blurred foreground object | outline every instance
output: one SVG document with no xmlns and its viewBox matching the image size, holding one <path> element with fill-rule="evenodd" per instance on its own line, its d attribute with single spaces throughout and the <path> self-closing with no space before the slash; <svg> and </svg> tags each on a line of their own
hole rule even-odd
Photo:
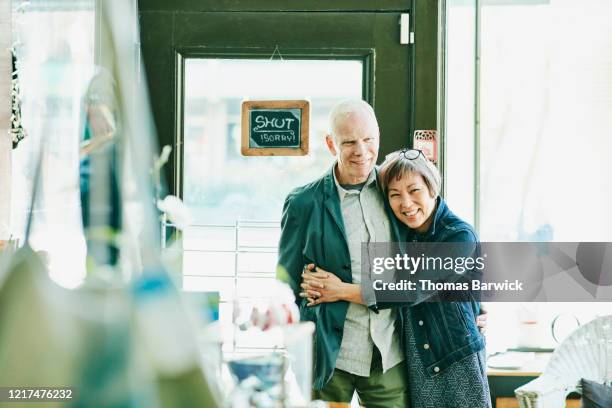
<svg viewBox="0 0 612 408">
<path fill-rule="evenodd" d="M 254 305 L 236 302 L 234 310 L 234 321 L 241 330 L 245 330 L 254 327 L 264 331 L 268 330 L 275 327 L 298 323 L 300 322 L 299 311 L 295 302 L 295 297 L 290 287 L 285 283 L 278 281 L 272 281 L 270 284 L 270 289 L 267 293 L 268 297 Z"/>
<path fill-rule="evenodd" d="M 0 252 L 4 251 L 8 253 L 13 252 L 18 248 L 19 244 L 19 240 L 17 239 L 10 239 L 6 240 L 0 240 Z"/>
<path fill-rule="evenodd" d="M 75 387 L 75 397 L 71 402 L 55 406 L 136 407 L 216 407 L 221 405 L 215 377 L 208 378 L 201 367 L 199 350 L 178 293 L 162 272 L 148 274 L 136 283 L 132 294 L 124 289 L 108 287 L 91 290 L 68 290 L 60 287 L 50 280 L 41 258 L 26 245 L 3 262 L 0 272 L 0 380 L 1 386 L 30 387 Z"/>
<path fill-rule="evenodd" d="M 157 200 L 157 208 L 164 213 L 172 224 L 174 226 L 180 230 L 183 230 L 192 224 L 192 217 L 188 208 L 181 199 L 173 195 L 168 195 L 162 200 Z"/>
<path fill-rule="evenodd" d="M 515 394 L 522 408 L 555 408 L 564 406 L 567 395 L 572 392 L 581 392 L 581 380 L 585 379 L 601 384 L 609 384 L 612 379 L 612 314 L 594 320 L 577 329 L 557 347 L 543 373 L 540 377 L 516 389 Z"/>
<path fill-rule="evenodd" d="M 251 337 L 263 336 L 264 332 L 277 334 L 280 341 L 271 352 L 252 355 L 236 355 L 228 361 L 228 366 L 236 381 L 236 386 L 231 396 L 231 406 L 242 406 L 266 407 L 275 406 L 305 406 L 309 403 L 312 385 L 312 342 L 314 327 L 312 322 L 301 323 L 293 292 L 288 285 L 279 281 L 273 281 L 266 293 L 266 297 L 252 302 L 237 301 L 234 306 L 234 323 L 237 328 L 247 333 Z"/>
<path fill-rule="evenodd" d="M 208 351 L 200 348 L 182 299 L 161 259 L 159 221 L 150 169 L 156 149 L 153 123 L 148 107 L 148 98 L 137 75 L 141 71 L 134 50 L 138 21 L 135 7 L 123 0 L 106 0 L 99 3 L 97 29 L 104 56 L 85 94 L 83 110 L 83 135 L 88 141 L 81 146 L 81 157 L 90 163 L 81 166 L 82 208 L 89 260 L 93 261 L 84 285 L 76 290 L 63 289 L 50 280 L 42 255 L 32 250 L 30 236 L 32 221 L 42 213 L 30 210 L 23 247 L 7 257 L 3 252 L 0 267 L 0 385 L 16 387 L 74 387 L 74 397 L 71 401 L 48 406 L 105 407 L 221 407 L 216 374 L 205 372 L 201 360 Z M 34 209 L 39 200 L 44 199 L 41 159 L 49 148 L 42 137 L 34 159 L 38 163 L 29 207 Z M 118 271 L 117 279 L 101 279 L 105 270 Z M 60 230 L 55 232 L 58 240 L 64 238 Z M 44 130 L 50 125 L 43 121 L 40 125 Z"/>
<path fill-rule="evenodd" d="M 228 361 L 228 366 L 237 384 L 230 396 L 229 404 L 233 407 L 303 407 L 310 406 L 312 387 L 312 358 L 314 325 L 311 321 L 273 328 L 279 331 L 282 337 L 282 344 L 271 352 L 252 355 L 238 355 Z M 253 337 L 257 335 L 258 329 L 251 329 Z"/>
<path fill-rule="evenodd" d="M 137 349 L 132 349 L 130 328 L 129 301 L 120 293 L 110 292 L 96 296 L 87 296 L 83 293 L 63 289 L 50 280 L 41 258 L 26 245 L 15 253 L 0 274 L 0 380 L 3 386 L 35 387 L 40 386 L 75 387 L 75 398 L 70 404 L 90 406 L 95 401 L 97 406 L 131 406 L 155 401 L 151 382 L 138 381 L 139 377 L 152 378 L 151 371 Z"/>
<path fill-rule="evenodd" d="M 90 80 L 83 101 L 83 110 L 84 122 L 82 126 L 82 142 L 80 148 L 80 159 L 79 169 L 81 209 L 83 228 L 86 237 L 89 272 L 90 276 L 95 273 L 95 269 L 105 265 L 115 266 L 119 258 L 119 249 L 116 241 L 122 226 L 122 200 L 121 177 L 123 172 L 122 147 L 122 135 L 120 131 L 120 115 L 117 97 L 116 81 L 108 70 L 98 66 L 96 72 Z"/>
</svg>

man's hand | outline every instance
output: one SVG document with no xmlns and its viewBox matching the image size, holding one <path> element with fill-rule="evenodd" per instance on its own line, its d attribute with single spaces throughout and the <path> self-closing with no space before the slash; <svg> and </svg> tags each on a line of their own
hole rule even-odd
<svg viewBox="0 0 612 408">
<path fill-rule="evenodd" d="M 334 274 L 312 264 L 309 264 L 302 275 L 303 279 L 301 286 L 304 291 L 299 295 L 308 299 L 308 306 L 314 306 L 323 303 L 330 302 L 334 302 L 342 300 L 354 303 L 363 304 L 360 285 L 343 282 Z"/>
<path fill-rule="evenodd" d="M 299 295 L 308 299 L 308 306 L 313 306 L 321 303 L 330 302 L 334 302 L 342 299 L 345 284 L 334 274 L 317 267 L 313 263 L 306 266 L 305 271 L 302 275 L 303 279 L 301 286 L 304 291 Z"/>
</svg>

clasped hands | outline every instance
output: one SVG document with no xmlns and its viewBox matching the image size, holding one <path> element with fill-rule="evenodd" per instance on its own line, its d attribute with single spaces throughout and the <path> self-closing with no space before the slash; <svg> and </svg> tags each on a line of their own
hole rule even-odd
<svg viewBox="0 0 612 408">
<path fill-rule="evenodd" d="M 299 295 L 308 300 L 307 306 L 314 306 L 323 303 L 341 301 L 363 304 L 360 285 L 344 282 L 334 274 L 312 264 L 306 265 L 302 274 L 303 281 L 301 287 L 303 291 Z"/>
<path fill-rule="evenodd" d="M 299 296 L 308 300 L 307 306 L 314 306 L 323 303 L 343 300 L 355 303 L 363 304 L 360 287 L 356 284 L 352 284 L 341 281 L 336 275 L 312 264 L 306 265 L 302 274 L 303 281 L 301 284 L 302 291 Z M 476 323 L 481 333 L 484 334 L 487 327 L 487 321 L 488 313 L 481 304 L 481 313 L 476 318 Z"/>
<path fill-rule="evenodd" d="M 306 265 L 302 274 L 303 281 L 300 286 L 304 290 L 299 295 L 308 300 L 307 306 L 313 306 L 321 303 L 345 300 L 343 294 L 348 288 L 349 284 L 343 282 L 334 274 L 312 264 Z"/>
</svg>

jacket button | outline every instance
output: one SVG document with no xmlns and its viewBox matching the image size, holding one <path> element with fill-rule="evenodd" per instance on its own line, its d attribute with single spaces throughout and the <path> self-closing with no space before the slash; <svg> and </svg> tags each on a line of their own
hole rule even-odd
<svg viewBox="0 0 612 408">
<path fill-rule="evenodd" d="M 423 326 L 424 322 L 421 320 L 418 322 L 419 326 Z"/>
<path fill-rule="evenodd" d="M 440 368 L 436 366 L 435 368 L 434 366 L 434 372 L 438 373 L 440 370 Z"/>
<path fill-rule="evenodd" d="M 349 270 L 350 269 L 350 265 L 349 264 L 345 264 L 344 266 L 343 264 L 343 268 L 346 270 Z"/>
<path fill-rule="evenodd" d="M 430 348 L 429 344 L 425 343 L 423 347 L 425 348 L 423 349 L 427 349 L 426 350 Z"/>
<path fill-rule="evenodd" d="M 338 326 L 334 326 L 334 330 L 339 331 L 337 332 L 341 332 L 343 329 L 342 327 Z"/>
</svg>

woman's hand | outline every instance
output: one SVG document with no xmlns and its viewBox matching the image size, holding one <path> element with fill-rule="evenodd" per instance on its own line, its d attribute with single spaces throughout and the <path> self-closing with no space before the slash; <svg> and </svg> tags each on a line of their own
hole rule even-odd
<svg viewBox="0 0 612 408">
<path fill-rule="evenodd" d="M 361 299 L 361 293 L 359 285 L 355 284 L 346 283 L 342 281 L 334 274 L 312 264 L 306 266 L 305 271 L 302 275 L 303 279 L 301 286 L 304 291 L 299 295 L 308 299 L 308 306 L 313 306 L 318 304 L 343 300 L 356 303 L 364 303 Z"/>
<path fill-rule="evenodd" d="M 476 324 L 480 331 L 480 333 L 484 335 L 486 333 L 488 312 L 485 308 L 485 306 L 481 304 L 480 313 L 476 318 Z"/>
</svg>

